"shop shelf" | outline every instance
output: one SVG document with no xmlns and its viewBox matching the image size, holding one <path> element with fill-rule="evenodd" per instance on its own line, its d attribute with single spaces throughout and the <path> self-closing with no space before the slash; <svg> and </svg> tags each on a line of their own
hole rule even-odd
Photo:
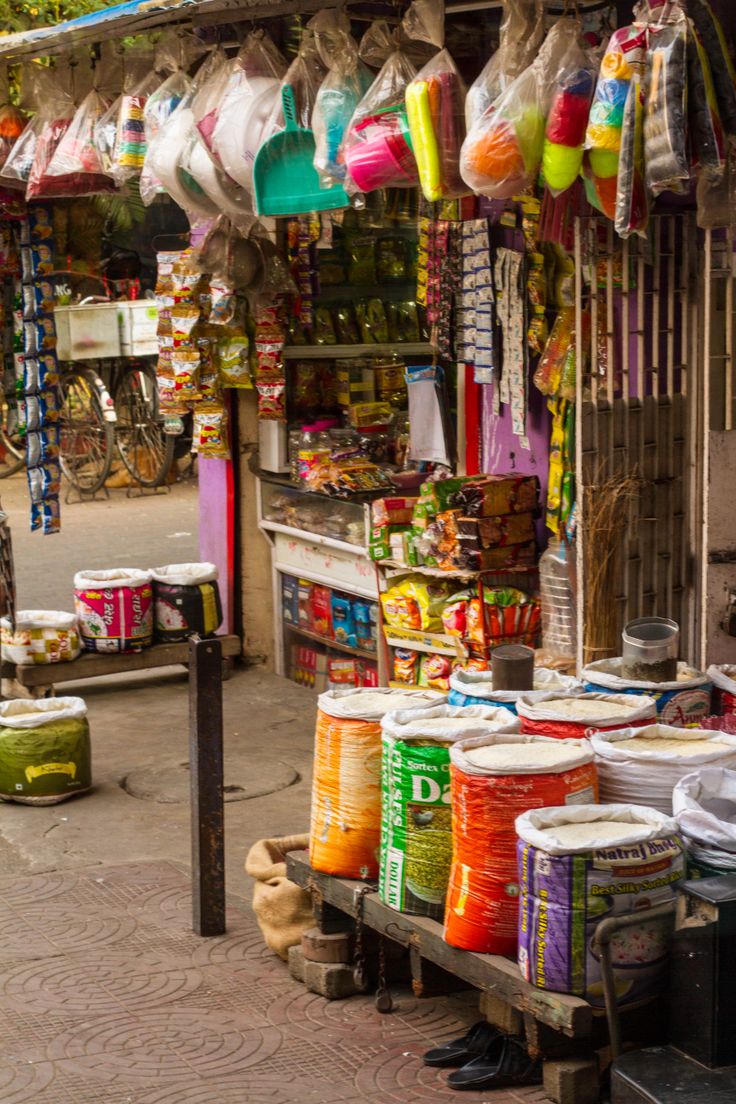
<svg viewBox="0 0 736 1104">
<path fill-rule="evenodd" d="M 321 546 L 350 552 L 368 559 L 368 552 L 366 548 L 356 544 L 320 535 L 312 531 L 284 525 L 264 519 L 261 523 L 261 528 L 268 531 L 281 533 L 308 540 L 312 543 Z"/>
<path fill-rule="evenodd" d="M 424 652 L 448 655 L 459 658 L 465 658 L 467 654 L 465 647 L 459 638 L 445 634 L 433 633 L 405 628 L 397 628 L 383 624 L 384 637 L 389 647 L 402 648 Z"/>
<path fill-rule="evenodd" d="M 432 356 L 434 352 L 433 346 L 428 342 L 408 343 L 392 343 L 316 346 L 287 346 L 283 351 L 284 360 L 329 359 L 343 359 L 369 356 L 384 357 L 393 355 L 404 356 Z"/>
<path fill-rule="evenodd" d="M 366 659 L 378 663 L 378 652 L 343 644 L 314 632 L 284 621 L 284 630 L 312 641 L 333 650 L 357 657 Z"/>
<path fill-rule="evenodd" d="M 478 581 L 481 577 L 488 578 L 516 576 L 521 576 L 528 580 L 538 574 L 538 569 L 536 565 L 524 567 L 516 567 L 500 570 L 478 572 L 456 569 L 449 571 L 427 566 L 414 566 L 402 564 L 391 560 L 382 560 L 380 565 L 391 577 L 410 574 L 418 574 L 446 580 L 461 579 L 472 581 Z"/>
</svg>

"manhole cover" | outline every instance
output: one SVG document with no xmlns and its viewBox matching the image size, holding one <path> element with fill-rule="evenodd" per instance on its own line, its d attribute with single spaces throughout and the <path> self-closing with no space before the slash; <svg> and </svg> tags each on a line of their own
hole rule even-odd
<svg viewBox="0 0 736 1104">
<path fill-rule="evenodd" d="M 225 770 L 224 801 L 229 802 L 246 800 L 270 794 L 288 787 L 299 779 L 298 772 L 289 764 L 263 756 L 251 755 L 246 763 Z M 133 770 L 123 781 L 122 786 L 132 797 L 162 803 L 188 803 L 190 799 L 190 775 L 189 766 L 186 761 Z"/>
</svg>

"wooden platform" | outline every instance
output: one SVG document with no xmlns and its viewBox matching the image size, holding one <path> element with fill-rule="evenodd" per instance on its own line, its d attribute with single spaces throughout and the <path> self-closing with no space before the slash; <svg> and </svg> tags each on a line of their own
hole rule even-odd
<svg viewBox="0 0 736 1104">
<path fill-rule="evenodd" d="M 189 641 L 181 643 L 153 645 L 138 652 L 127 654 L 112 654 L 84 653 L 73 662 L 41 665 L 17 665 L 5 662 L 0 670 L 3 679 L 14 679 L 23 687 L 30 690 L 106 675 L 126 673 L 175 665 L 189 666 Z M 224 635 L 216 637 L 222 646 L 223 658 L 232 658 L 241 655 L 241 641 L 237 635 Z"/>
<path fill-rule="evenodd" d="M 522 978 L 515 962 L 500 956 L 481 954 L 455 948 L 444 942 L 441 924 L 428 918 L 403 914 L 384 904 L 375 892 L 365 895 L 363 911 L 364 922 L 368 927 L 417 952 L 420 956 L 475 988 L 492 995 L 523 1014 L 528 1013 L 536 1020 L 571 1038 L 580 1039 L 591 1036 L 593 1015 L 591 1006 L 581 998 L 536 989 Z M 355 916 L 356 895 L 364 888 L 364 883 L 317 873 L 310 869 L 307 852 L 292 852 L 287 857 L 287 872 L 289 879 L 303 887 L 315 886 L 323 901 L 351 917 Z"/>
</svg>

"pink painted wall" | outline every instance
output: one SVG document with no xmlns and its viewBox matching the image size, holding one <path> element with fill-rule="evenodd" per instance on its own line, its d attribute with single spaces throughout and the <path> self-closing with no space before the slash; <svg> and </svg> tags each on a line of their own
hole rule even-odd
<svg viewBox="0 0 736 1104">
<path fill-rule="evenodd" d="M 200 458 L 198 463 L 199 479 L 199 546 L 201 560 L 216 563 L 219 573 L 219 583 L 223 612 L 223 623 L 219 633 L 234 633 L 234 554 L 235 550 L 234 529 L 235 514 L 233 462 L 228 460 Z"/>
</svg>

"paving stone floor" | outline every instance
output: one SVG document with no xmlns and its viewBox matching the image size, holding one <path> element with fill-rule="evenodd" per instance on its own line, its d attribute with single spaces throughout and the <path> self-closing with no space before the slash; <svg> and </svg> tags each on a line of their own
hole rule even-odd
<svg viewBox="0 0 736 1104">
<path fill-rule="evenodd" d="M 0 878 L 0 1104 L 297 1104 L 354 1104 L 359 1101 L 404 1104 L 465 1100 L 470 1104 L 545 1104 L 543 1089 L 458 1094 L 445 1087 L 443 1073 L 424 1068 L 419 1057 L 430 1046 L 454 1037 L 478 1016 L 470 1000 L 460 997 L 418 1001 L 407 991 L 395 991 L 396 1011 L 382 1017 L 368 996 L 330 1003 L 306 991 L 265 947 L 252 916 L 234 902 L 228 913 L 228 934 L 204 940 L 191 933 L 190 879 L 184 867 L 172 861 L 150 861 Z"/>
</svg>

